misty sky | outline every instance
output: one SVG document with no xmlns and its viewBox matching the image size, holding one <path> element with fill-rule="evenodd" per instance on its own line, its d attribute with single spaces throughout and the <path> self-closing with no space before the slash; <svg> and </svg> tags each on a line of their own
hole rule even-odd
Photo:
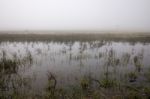
<svg viewBox="0 0 150 99">
<path fill-rule="evenodd" d="M 86 31 L 90 30 L 101 31 L 105 30 L 122 31 L 124 30 L 129 31 L 129 30 L 134 31 L 150 31 L 150 0 L 0 0 L 0 30 L 86 30 Z"/>
</svg>

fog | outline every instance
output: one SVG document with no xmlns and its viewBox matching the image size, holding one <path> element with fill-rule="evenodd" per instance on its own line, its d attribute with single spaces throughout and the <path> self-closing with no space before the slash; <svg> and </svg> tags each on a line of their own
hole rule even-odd
<svg viewBox="0 0 150 99">
<path fill-rule="evenodd" d="M 67 31 L 65 30 L 74 31 L 135 31 L 150 32 L 150 0 L 0 0 L 0 31 L 7 30 L 52 30 Z"/>
</svg>

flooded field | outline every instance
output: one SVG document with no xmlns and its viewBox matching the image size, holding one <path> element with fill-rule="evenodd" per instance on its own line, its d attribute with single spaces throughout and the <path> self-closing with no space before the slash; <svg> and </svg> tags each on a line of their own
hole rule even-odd
<svg viewBox="0 0 150 99">
<path fill-rule="evenodd" d="M 47 38 L 46 40 L 36 38 L 32 39 L 25 39 L 21 40 L 14 37 L 10 39 L 5 39 L 1 37 L 0 44 L 0 99 L 149 99 L 150 97 L 150 38 L 146 37 L 146 38 L 141 37 L 135 38 L 119 38 L 121 39 L 113 38 L 103 38 L 99 39 L 95 35 L 95 39 L 90 39 L 81 38 L 76 39 L 72 37 L 66 39 L 61 37 L 56 39 Z"/>
</svg>

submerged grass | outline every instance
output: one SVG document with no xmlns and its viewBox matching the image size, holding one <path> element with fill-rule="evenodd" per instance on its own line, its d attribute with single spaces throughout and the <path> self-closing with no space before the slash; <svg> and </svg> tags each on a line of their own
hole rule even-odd
<svg viewBox="0 0 150 99">
<path fill-rule="evenodd" d="M 2 55 L 0 61 L 0 99 L 18 99 L 22 98 L 25 99 L 29 96 L 26 94 L 30 94 L 25 90 L 30 89 L 31 86 L 29 85 L 30 81 L 30 78 L 28 77 L 26 78 L 22 76 L 18 73 L 18 71 L 20 67 L 20 66 L 25 65 L 28 61 L 28 59 L 26 57 L 24 58 L 17 57 L 15 54 L 13 58 L 10 58 L 7 56 L 5 51 L 2 51 Z"/>
<path fill-rule="evenodd" d="M 61 88 L 61 89 L 57 87 L 57 78 L 53 75 L 50 72 L 50 75 L 48 77 L 49 80 L 47 94 L 46 99 L 149 99 L 150 97 L 150 86 L 144 87 L 142 86 L 144 85 L 137 86 L 137 85 L 130 82 L 123 84 L 118 82 L 120 81 L 115 80 L 110 77 L 106 79 L 106 78 L 99 80 L 96 79 L 89 76 L 85 76 L 82 78 L 81 78 L 79 83 L 75 86 L 69 87 L 69 89 Z M 136 77 L 136 74 L 132 72 L 127 75 L 132 79 Z M 93 85 L 96 82 L 98 85 L 99 86 L 95 88 Z"/>
<path fill-rule="evenodd" d="M 17 89 L 22 87 L 13 87 L 15 88 L 10 90 L 14 92 L 10 94 L 2 90 L 9 90 L 8 83 L 10 82 L 5 82 L 6 78 L 5 80 L 6 75 L 12 74 L 16 74 L 18 70 L 18 66 L 21 65 L 22 61 L 17 58 L 11 59 L 7 59 L 5 55 L 5 53 L 3 53 L 3 57 L 0 61 L 0 74 L 1 72 L 0 79 L 0 99 L 21 99 L 19 98 L 26 99 L 38 98 L 41 99 L 149 99 L 150 97 L 150 86 L 144 87 L 137 87 L 136 84 L 132 84 L 131 82 L 135 82 L 137 78 L 138 77 L 137 72 L 129 72 L 127 75 L 129 79 L 129 84 L 124 84 L 118 83 L 120 82 L 115 79 L 113 79 L 108 70 L 109 70 L 108 65 L 104 74 L 104 78 L 100 79 L 100 80 L 93 78 L 90 75 L 89 77 L 85 76 L 84 77 L 80 79 L 80 83 L 76 86 L 71 87 L 68 89 L 62 88 L 58 88 L 57 85 L 57 79 L 54 74 L 53 74 L 50 72 L 49 71 L 47 75 L 48 79 L 48 82 L 46 90 L 46 93 L 42 96 L 36 96 L 31 94 L 27 94 L 27 92 L 22 93 Z M 20 80 L 16 81 L 18 82 L 13 83 L 15 86 L 19 84 L 16 83 L 20 83 L 19 85 L 26 87 L 28 86 L 24 85 L 23 84 L 24 81 Z M 29 53 L 26 58 L 27 59 L 28 59 L 31 63 L 32 59 L 31 53 Z M 149 82 L 149 80 L 150 72 L 148 71 L 149 72 L 145 73 L 146 76 Z M 99 84 L 97 88 L 93 87 L 94 82 L 95 83 Z M 138 59 L 134 59 L 135 64 L 137 60 Z M 9 81 L 14 81 L 10 79 Z M 8 77 L 7 81 L 9 79 Z"/>
<path fill-rule="evenodd" d="M 115 87 L 117 84 L 115 80 L 109 79 L 102 79 L 100 82 L 101 85 L 100 86 L 104 88 L 108 88 Z"/>
<path fill-rule="evenodd" d="M 29 81 L 25 81 L 21 79 L 17 75 L 19 80 L 14 79 L 16 80 L 15 84 L 12 79 L 16 77 L 16 75 L 14 76 L 13 74 L 17 74 L 20 65 L 27 62 L 28 61 L 31 65 L 33 61 L 30 51 L 27 51 L 27 56 L 22 59 L 15 58 L 11 59 L 6 58 L 6 54 L 7 53 L 3 52 L 2 57 L 0 61 L 0 99 L 21 99 L 19 98 L 26 99 L 36 99 L 34 98 L 45 99 L 149 99 L 150 97 L 150 71 L 144 74 L 148 82 L 147 87 L 146 87 L 142 85 L 137 86 L 136 81 L 138 77 L 138 73 L 140 72 L 141 68 L 142 67 L 141 62 L 138 56 L 133 57 L 133 62 L 135 66 L 135 67 L 138 71 L 129 72 L 127 75 L 127 83 L 122 81 L 122 82 L 117 79 L 113 78 L 114 75 L 109 72 L 109 69 L 113 67 L 113 69 L 117 69 L 120 65 L 122 61 L 118 58 L 116 58 L 116 54 L 112 49 L 108 52 L 108 56 L 106 60 L 106 65 L 103 67 L 105 68 L 104 72 L 104 76 L 99 79 L 89 76 L 85 76 L 80 79 L 79 78 L 79 83 L 75 84 L 77 85 L 72 87 L 66 88 L 60 88 L 57 86 L 58 82 L 57 81 L 57 77 L 55 77 L 55 75 L 50 72 L 48 72 L 47 76 L 48 80 L 47 87 L 45 90 L 45 94 L 41 96 L 29 94 L 29 90 L 22 93 L 18 89 L 23 88 L 21 87 L 27 88 L 26 84 L 24 83 L 29 83 Z M 123 56 L 123 62 L 125 66 L 130 62 L 130 58 L 131 58 L 130 54 L 127 54 Z M 4 90 L 10 90 L 14 93 L 8 93 Z M 84 51 L 86 47 L 84 48 L 83 46 L 81 53 L 81 55 Z M 101 53 L 98 57 L 102 57 Z M 95 82 L 97 86 L 95 86 Z M 11 88 L 9 86 L 10 84 Z"/>
<path fill-rule="evenodd" d="M 135 82 L 137 78 L 138 77 L 136 72 L 130 72 L 129 74 L 128 72 L 129 81 L 131 82 Z"/>
</svg>

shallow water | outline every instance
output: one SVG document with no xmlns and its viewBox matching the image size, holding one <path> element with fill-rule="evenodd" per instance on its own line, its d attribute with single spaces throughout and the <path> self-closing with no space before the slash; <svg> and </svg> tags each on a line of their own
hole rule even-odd
<svg viewBox="0 0 150 99">
<path fill-rule="evenodd" d="M 122 84 L 134 84 L 138 86 L 150 86 L 150 83 L 145 75 L 150 68 L 150 42 L 143 43 L 138 41 L 133 43 L 134 42 L 130 42 L 99 40 L 95 40 L 91 41 L 69 41 L 65 42 L 49 41 L 35 41 L 37 42 L 15 41 L 11 42 L 7 41 L 2 41 L 0 44 L 0 60 L 7 59 L 11 59 L 9 60 L 17 59 L 22 62 L 17 65 L 16 72 L 8 72 L 12 70 L 10 66 L 8 69 L 2 67 L 4 65 L 1 65 L 1 80 L 0 86 L 1 92 L 5 95 L 10 95 L 13 89 L 20 90 L 24 93 L 28 93 L 36 95 L 44 95 L 47 87 L 49 83 L 49 74 L 54 76 L 54 80 L 57 80 L 56 87 L 59 88 L 63 88 L 68 89 L 73 86 L 78 86 L 83 78 L 88 77 L 92 79 L 98 80 L 102 80 L 103 78 L 107 78 L 112 79 Z M 97 84 L 95 82 L 92 89 L 97 88 Z M 131 74 L 135 75 L 137 77 L 127 76 Z"/>
</svg>

